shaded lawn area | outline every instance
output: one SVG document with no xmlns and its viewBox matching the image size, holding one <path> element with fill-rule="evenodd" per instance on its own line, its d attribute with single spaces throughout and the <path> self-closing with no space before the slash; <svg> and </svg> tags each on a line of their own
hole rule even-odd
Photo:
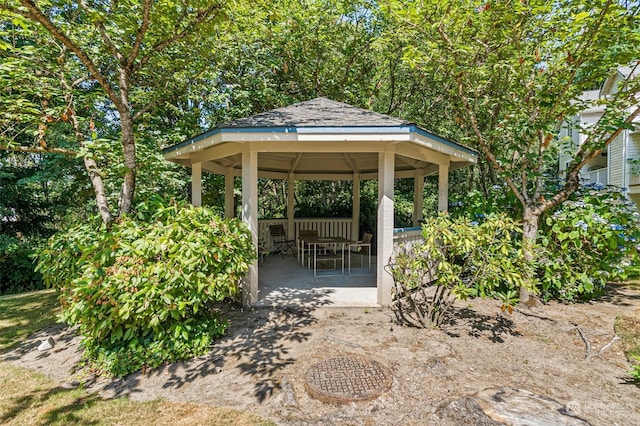
<svg viewBox="0 0 640 426">
<path fill-rule="evenodd" d="M 124 398 L 105 400 L 94 394 L 89 394 L 81 389 L 65 389 L 39 374 L 4 363 L 0 364 L 0 424 L 15 425 L 65 425 L 69 424 L 102 425 L 124 424 L 129 425 L 160 425 L 169 424 L 192 425 L 272 425 L 272 423 L 249 414 L 230 409 L 193 404 L 162 401 L 134 402 Z"/>
<path fill-rule="evenodd" d="M 44 290 L 32 292 L 12 295 L 0 296 L 0 353 L 6 352 L 17 345 L 33 332 L 39 331 L 55 322 L 59 309 L 56 294 L 54 290 Z"/>
<path fill-rule="evenodd" d="M 15 425 L 63 425 L 72 424 L 103 425 L 122 424 L 131 425 L 168 424 L 191 425 L 273 425 L 273 423 L 249 414 L 231 409 L 193 404 L 162 401 L 134 402 L 124 398 L 104 399 L 95 394 L 91 394 L 79 388 L 64 388 L 42 375 L 23 368 L 16 367 L 6 362 L 0 362 L 0 424 Z M 0 353 L 6 352 L 16 346 L 31 333 L 38 331 L 54 323 L 58 312 L 56 294 L 52 289 L 34 292 L 0 297 Z"/>
</svg>

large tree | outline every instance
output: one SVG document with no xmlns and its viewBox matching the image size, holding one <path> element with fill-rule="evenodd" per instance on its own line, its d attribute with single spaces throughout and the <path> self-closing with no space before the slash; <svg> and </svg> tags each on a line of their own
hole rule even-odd
<svg viewBox="0 0 640 426">
<path fill-rule="evenodd" d="M 92 182 L 98 209 L 104 222 L 110 224 L 119 213 L 129 213 L 133 202 L 138 164 L 136 157 L 136 127 L 155 110 L 184 95 L 199 79 L 214 84 L 205 74 L 211 65 L 219 28 L 230 2 L 189 0 L 185 2 L 140 0 L 136 1 L 69 1 L 2 0 L 0 4 L 2 40 L 0 44 L 7 60 L 3 69 L 3 99 L 8 103 L 2 119 L 3 128 L 0 149 L 28 152 L 41 152 L 80 155 Z M 101 167 L 105 154 L 118 152 L 123 164 L 117 210 L 110 204 Z M 95 141 L 110 141 L 98 132 L 98 122 L 106 128 L 115 128 L 119 138 L 119 147 L 99 144 Z M 47 137 L 53 125 L 66 126 L 71 138 L 59 138 L 58 143 Z M 32 138 L 21 138 L 25 129 L 36 135 Z"/>
<path fill-rule="evenodd" d="M 440 83 L 440 93 L 448 98 L 450 115 L 444 118 L 462 130 L 461 140 L 476 147 L 521 203 L 523 214 L 523 248 L 528 258 L 533 259 L 532 247 L 536 240 L 539 222 L 542 214 L 564 202 L 580 185 L 579 174 L 584 165 L 597 156 L 625 129 L 632 128 L 639 114 L 638 47 L 640 43 L 640 22 L 637 8 L 630 9 L 612 0 L 561 1 L 549 2 L 543 0 L 494 2 L 462 1 L 400 1 L 388 1 L 387 13 L 405 39 L 404 59 L 427 78 Z M 553 159 L 548 149 L 564 122 L 571 119 L 579 110 L 596 104 L 604 108 L 602 118 L 586 131 L 589 137 L 572 153 L 573 157 L 561 186 L 550 185 L 543 174 Z M 630 66 L 633 71 L 613 97 L 588 101 L 581 100 L 582 92 L 599 86 L 620 66 Z M 521 297 L 527 300 L 528 294 L 522 292 Z"/>
</svg>

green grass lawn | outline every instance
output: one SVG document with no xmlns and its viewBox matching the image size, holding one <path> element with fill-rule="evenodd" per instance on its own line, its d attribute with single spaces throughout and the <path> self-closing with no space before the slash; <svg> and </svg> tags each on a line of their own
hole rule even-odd
<svg viewBox="0 0 640 426">
<path fill-rule="evenodd" d="M 40 330 L 51 324 L 55 323 L 57 315 L 59 311 L 55 290 L 44 290 L 32 292 L 5 296 L 0 296 L 0 354 L 14 347 L 32 333 Z"/>
<path fill-rule="evenodd" d="M 194 404 L 163 401 L 134 402 L 125 398 L 105 399 L 80 389 L 68 389 L 60 387 L 53 381 L 40 374 L 14 366 L 6 362 L 0 362 L 0 425 L 57 425 L 80 424 L 103 425 L 201 425 L 273 425 L 273 423 L 249 414 L 231 409 Z M 30 334 L 54 323 L 58 312 L 55 292 L 46 290 L 16 295 L 0 296 L 0 353 L 5 352 L 16 346 Z"/>
</svg>

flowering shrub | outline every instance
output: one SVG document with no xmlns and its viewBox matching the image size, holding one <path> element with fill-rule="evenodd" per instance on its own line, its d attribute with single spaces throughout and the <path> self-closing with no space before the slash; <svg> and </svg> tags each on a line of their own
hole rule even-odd
<svg viewBox="0 0 640 426">
<path fill-rule="evenodd" d="M 209 303 L 235 295 L 238 291 L 238 284 L 256 255 L 249 232 L 239 220 L 222 220 L 209 209 L 173 203 L 169 205 L 155 199 L 137 207 L 135 215 L 124 217 L 109 229 L 88 224 L 79 225 L 51 238 L 49 246 L 40 253 L 37 269 L 42 273 L 45 283 L 59 290 L 63 321 L 78 328 L 88 362 L 101 371 L 120 376 L 148 367 L 156 367 L 164 363 L 199 355 L 207 351 L 213 338 L 224 333 L 227 325 L 209 309 Z"/>
<path fill-rule="evenodd" d="M 607 282 L 624 279 L 631 267 L 637 264 L 637 245 L 640 241 L 640 232 L 638 228 L 639 215 L 631 209 L 632 205 L 624 196 L 621 190 L 597 184 L 583 186 L 566 202 L 542 218 L 538 232 L 538 240 L 540 247 L 536 248 L 538 289 L 544 299 L 572 300 L 579 297 L 588 297 L 599 293 Z M 522 217 L 519 203 L 507 188 L 497 185 L 489 190 L 488 197 L 479 192 L 472 192 L 464 199 L 452 203 L 451 214 L 458 217 L 466 217 L 481 223 L 487 214 L 502 211 L 515 219 Z M 513 244 L 520 244 L 520 238 L 514 238 Z"/>
<path fill-rule="evenodd" d="M 572 199 L 564 203 L 544 221 L 539 230 L 539 239 L 542 249 L 539 253 L 539 276 L 541 291 L 544 298 L 556 298 L 570 301 L 576 297 L 598 294 L 609 281 L 626 279 L 626 268 L 637 256 L 637 245 L 640 240 L 640 231 L 638 227 L 638 214 L 631 209 L 632 205 L 619 190 L 598 185 L 592 185 L 581 188 Z"/>
</svg>

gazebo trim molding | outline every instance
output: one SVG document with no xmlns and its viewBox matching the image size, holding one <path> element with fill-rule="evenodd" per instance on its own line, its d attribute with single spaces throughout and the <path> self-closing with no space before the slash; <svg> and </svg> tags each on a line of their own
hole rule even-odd
<svg viewBox="0 0 640 426">
<path fill-rule="evenodd" d="M 289 127 L 218 127 L 193 137 L 173 146 L 167 148 L 163 150 L 163 154 L 167 157 L 174 158 L 184 152 L 182 149 L 218 135 L 222 137 L 213 139 L 210 146 L 216 143 L 221 143 L 234 141 L 238 138 L 225 138 L 221 136 L 224 134 L 261 133 L 270 134 L 276 133 L 319 134 L 325 135 L 330 134 L 410 134 L 414 133 L 448 146 L 457 150 L 460 150 L 472 156 L 477 157 L 477 151 L 460 144 L 446 139 L 428 131 L 415 124 L 407 126 L 380 126 L 376 127 L 368 126 L 333 127 L 323 126 Z M 207 146 L 197 147 L 202 149 Z"/>
</svg>

